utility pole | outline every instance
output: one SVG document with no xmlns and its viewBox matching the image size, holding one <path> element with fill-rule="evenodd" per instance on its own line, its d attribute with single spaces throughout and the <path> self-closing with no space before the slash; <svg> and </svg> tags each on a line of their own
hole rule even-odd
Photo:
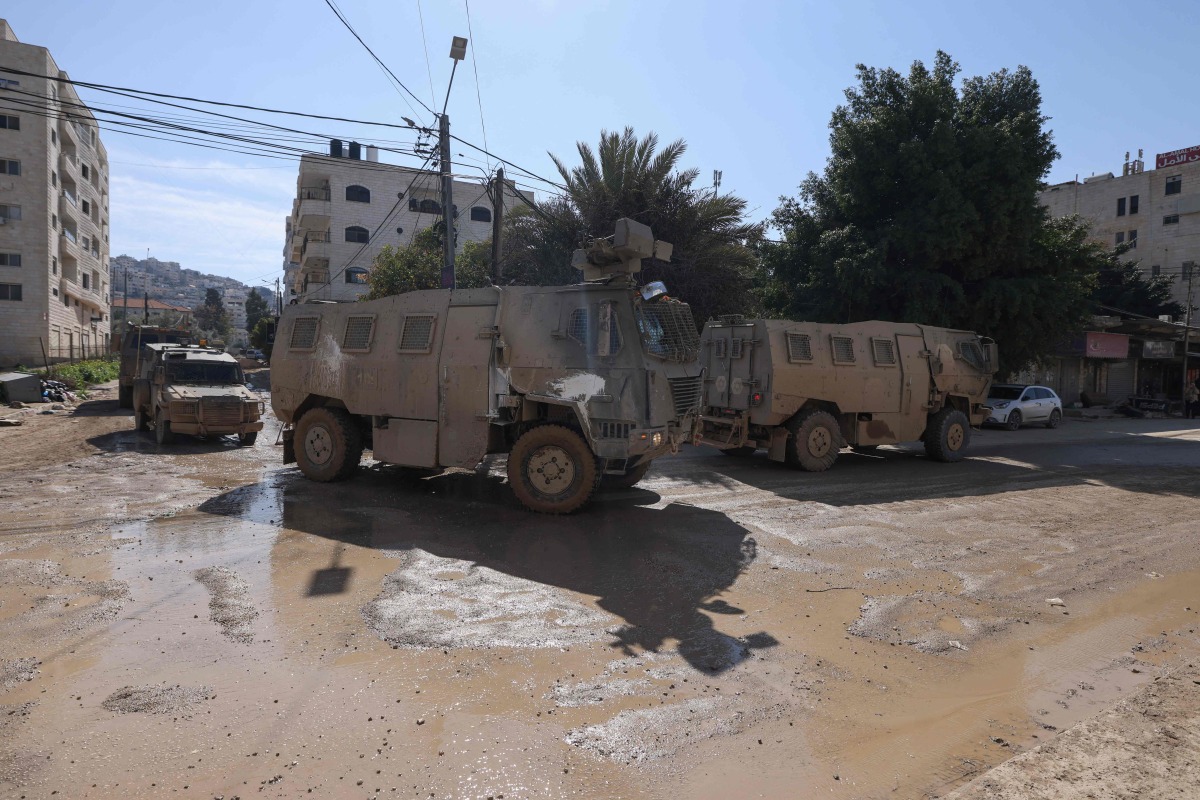
<svg viewBox="0 0 1200 800">
<path fill-rule="evenodd" d="M 455 251 L 453 217 L 452 185 L 449 124 L 448 115 L 443 111 L 439 120 L 439 166 L 441 174 L 441 194 L 443 226 L 443 266 L 441 276 L 441 288 L 448 289 L 455 289 Z"/>
<path fill-rule="evenodd" d="M 450 57 L 454 61 L 442 112 L 439 118 L 439 162 L 441 177 L 442 212 L 444 231 L 443 256 L 444 260 L 441 278 L 441 287 L 453 290 L 456 286 L 454 267 L 455 254 L 454 217 L 452 194 L 452 168 L 450 144 L 450 127 L 447 112 L 449 96 L 458 62 L 464 59 L 468 40 L 463 37 L 452 37 Z"/>
<path fill-rule="evenodd" d="M 1188 381 L 1189 348 L 1191 336 L 1191 329 L 1193 290 L 1194 277 L 1198 267 L 1194 261 L 1183 262 L 1183 268 L 1187 271 L 1188 279 L 1188 289 L 1186 297 L 1185 324 L 1184 328 L 1181 393 L 1181 399 L 1186 397 L 1186 392 Z M 1186 405 L 1183 412 L 1186 418 L 1187 410 Z"/>
<path fill-rule="evenodd" d="M 505 184 L 503 166 L 497 168 L 496 174 L 492 182 L 492 202 L 493 206 L 492 229 L 492 283 L 498 283 L 502 276 L 501 259 L 502 218 L 503 214 Z"/>
<path fill-rule="evenodd" d="M 280 317 L 282 313 L 282 299 L 280 278 L 276 277 L 275 281 L 277 304 L 277 312 Z"/>
</svg>

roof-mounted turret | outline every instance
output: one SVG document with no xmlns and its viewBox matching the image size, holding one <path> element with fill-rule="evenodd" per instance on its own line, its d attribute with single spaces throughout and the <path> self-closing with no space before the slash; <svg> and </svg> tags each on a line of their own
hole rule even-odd
<svg viewBox="0 0 1200 800">
<path fill-rule="evenodd" d="M 585 281 L 607 278 L 620 274 L 632 275 L 640 272 L 642 259 L 651 257 L 664 261 L 670 261 L 673 247 L 670 243 L 655 240 L 651 230 L 648 226 L 627 218 L 616 220 L 615 232 L 612 236 L 594 240 L 589 248 L 575 250 L 571 265 L 581 270 Z"/>
</svg>

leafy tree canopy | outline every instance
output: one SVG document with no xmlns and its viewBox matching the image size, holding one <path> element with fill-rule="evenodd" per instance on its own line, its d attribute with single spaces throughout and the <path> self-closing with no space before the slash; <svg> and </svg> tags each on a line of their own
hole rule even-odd
<svg viewBox="0 0 1200 800">
<path fill-rule="evenodd" d="M 206 292 L 204 301 L 194 309 L 195 326 L 201 331 L 212 332 L 222 337 L 228 334 L 230 329 L 230 322 L 220 294 L 215 288 L 208 288 Z"/>
<path fill-rule="evenodd" d="M 746 202 L 738 197 L 695 186 L 700 170 L 678 168 L 687 146 L 681 138 L 659 149 L 659 138 L 652 132 L 639 140 L 629 126 L 620 132 L 602 130 L 598 149 L 584 142 L 576 143 L 580 165 L 574 166 L 551 154 L 566 188 L 563 195 L 540 204 L 530 213 L 519 210 L 507 218 L 502 258 L 503 282 L 549 285 L 577 282 L 581 275 L 569 265 L 574 249 L 586 246 L 591 238 L 611 236 L 617 218 L 628 217 L 650 226 L 656 238 L 672 243 L 674 250 L 670 263 L 645 259 L 642 281 L 664 280 L 673 294 L 692 304 L 698 322 L 716 314 L 747 311 L 751 300 L 749 289 L 755 258 L 748 244 L 758 237 L 760 227 L 745 222 Z"/>
<path fill-rule="evenodd" d="M 1137 261 L 1124 261 L 1121 257 L 1130 251 L 1130 244 L 1125 244 L 1113 250 L 1096 243 L 1097 260 L 1101 261 L 1096 287 L 1093 293 L 1093 300 L 1097 314 L 1112 314 L 1154 317 L 1165 314 L 1181 319 L 1185 312 L 1184 306 L 1172 299 L 1172 287 L 1171 278 L 1164 276 L 1148 276 Z"/>
<path fill-rule="evenodd" d="M 434 226 L 416 233 L 410 245 L 401 247 L 385 246 L 374 258 L 368 277 L 369 292 L 364 299 L 372 300 L 411 291 L 440 288 L 442 261 L 442 247 L 440 230 Z M 491 242 L 468 242 L 455 259 L 456 285 L 461 288 L 476 288 L 490 285 L 488 262 Z"/>
<path fill-rule="evenodd" d="M 256 288 L 251 288 L 247 296 L 245 303 L 246 318 L 245 331 L 252 332 L 261 318 L 268 315 L 269 311 L 268 305 L 265 299 L 261 296 Z"/>
<path fill-rule="evenodd" d="M 1013 370 L 1036 360 L 1084 324 L 1092 310 L 1090 294 L 1104 255 L 1087 244 L 1087 228 L 1076 220 L 1050 220 L 1036 195 L 1057 153 L 1043 116 L 1039 86 L 1026 67 L 966 79 L 956 88 L 959 65 L 940 51 L 931 70 L 917 61 L 906 74 L 858 65 L 858 85 L 846 90 L 846 104 L 835 109 L 830 125 L 831 156 L 822 175 L 809 174 L 797 198 L 783 198 L 771 221 L 782 233 L 782 242 L 762 244 L 763 298 L 774 313 L 799 319 L 838 322 L 878 319 L 916 322 L 975 330 L 998 340 L 1003 366 Z"/>
</svg>

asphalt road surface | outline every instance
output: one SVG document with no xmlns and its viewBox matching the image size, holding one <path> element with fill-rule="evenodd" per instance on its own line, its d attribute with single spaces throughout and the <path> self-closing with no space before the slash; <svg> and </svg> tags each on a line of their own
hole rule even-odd
<svg viewBox="0 0 1200 800">
<path fill-rule="evenodd" d="M 24 417 L 0 435 L 0 797 L 655 798 L 660 797 L 941 797 L 1013 757 L 1067 760 L 1064 732 L 1145 697 L 1157 677 L 1173 683 L 1152 697 L 1165 726 L 1199 706 L 1193 675 L 1200 652 L 1200 428 L 1185 420 L 1066 421 L 1059 430 L 977 431 L 967 461 L 951 465 L 932 462 L 917 446 L 844 453 L 830 472 L 814 474 L 698 448 L 659 461 L 639 487 L 602 494 L 586 511 L 566 518 L 528 514 L 510 496 L 499 457 L 474 472 L 425 473 L 366 462 L 351 482 L 315 485 L 281 462 L 274 419 L 253 448 L 190 438 L 160 449 L 103 390 L 71 412 Z M 1195 746 L 1163 751 L 1150 735 L 1129 758 L 1162 757 L 1166 767 L 1130 777 L 1149 795 L 1194 797 Z M 1057 788 L 1087 786 L 1086 768 Z"/>
</svg>

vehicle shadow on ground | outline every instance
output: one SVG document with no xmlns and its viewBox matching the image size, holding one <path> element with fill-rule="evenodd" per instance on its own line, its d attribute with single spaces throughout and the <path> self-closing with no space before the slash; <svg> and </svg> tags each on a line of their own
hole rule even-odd
<svg viewBox="0 0 1200 800">
<path fill-rule="evenodd" d="M 580 513 L 562 518 L 535 514 L 520 508 L 499 475 L 458 471 L 436 475 L 378 466 L 364 469 L 350 481 L 334 484 L 311 483 L 292 470 L 277 474 L 271 484 L 256 484 L 217 496 L 198 507 L 203 512 L 242 518 L 257 516 L 265 493 L 279 491 L 283 526 L 349 545 L 404 553 L 419 551 L 445 560 L 470 562 L 474 567 L 596 598 L 595 604 L 623 621 L 596 634 L 611 636 L 610 645 L 623 656 L 677 646 L 679 654 L 696 669 L 712 673 L 730 669 L 756 650 L 778 644 L 768 631 L 739 638 L 717 631 L 710 615 L 742 613 L 719 598 L 756 557 L 756 543 L 747 530 L 720 513 L 678 503 L 659 509 L 645 507 L 660 498 L 652 492 L 628 490 L 604 496 Z M 563 628 L 545 608 L 530 608 L 519 624 L 543 626 L 546 641 L 561 635 Z M 403 559 L 388 583 L 421 586 L 427 574 L 407 576 L 405 570 L 428 570 L 428 559 Z M 487 602 L 487 596 L 471 597 L 473 581 L 463 581 L 451 587 L 468 603 Z M 448 617 L 439 635 L 453 638 L 456 621 Z M 394 644 L 414 644 L 412 630 L 399 634 Z M 311 583 L 317 585 L 328 564 L 315 565 Z M 461 619 L 457 622 L 477 631 L 488 623 Z M 420 605 L 432 598 L 413 595 L 407 601 Z M 423 646 L 445 646 L 444 638 Z M 562 597 L 569 606 L 579 598 Z M 515 624 L 510 620 L 496 623 L 501 627 Z"/>
<path fill-rule="evenodd" d="M 239 447 L 236 437 L 217 436 L 203 438 L 185 435 L 176 435 L 171 444 L 160 445 L 156 442 L 153 431 L 134 431 L 131 426 L 130 430 L 112 432 L 87 439 L 88 444 L 106 453 L 121 453 L 132 452 L 184 456 L 202 456 Z"/>
<path fill-rule="evenodd" d="M 75 406 L 72 415 L 83 417 L 108 417 L 127 416 L 132 417 L 132 410 L 119 408 L 117 399 L 96 399 L 80 402 Z"/>
<path fill-rule="evenodd" d="M 734 457 L 701 447 L 678 459 L 659 459 L 651 472 L 701 487 L 728 488 L 751 486 L 784 498 L 840 506 L 874 505 L 921 499 L 976 497 L 1015 491 L 1098 483 L 1135 493 L 1200 497 L 1200 441 L 1162 436 L 1133 435 L 1096 442 L 1080 441 L 1049 443 L 1022 434 L 1036 434 L 1023 429 L 977 440 L 966 460 L 948 465 L 926 457 L 919 444 L 880 448 L 867 454 L 844 450 L 833 467 L 826 472 L 810 473 L 768 460 L 762 450 L 752 456 Z"/>
</svg>

